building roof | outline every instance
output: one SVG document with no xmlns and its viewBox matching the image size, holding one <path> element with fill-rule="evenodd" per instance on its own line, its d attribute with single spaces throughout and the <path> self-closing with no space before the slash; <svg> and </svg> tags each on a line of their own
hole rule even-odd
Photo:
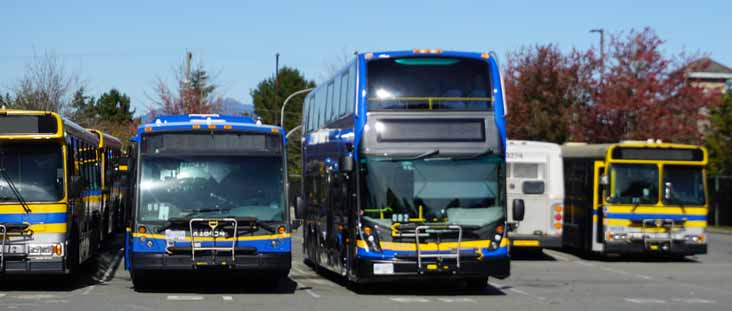
<svg viewBox="0 0 732 311">
<path fill-rule="evenodd" d="M 709 58 L 703 58 L 694 62 L 693 62 L 686 67 L 686 70 L 688 73 L 689 78 L 706 79 L 732 79 L 732 68 L 726 66 Z"/>
</svg>

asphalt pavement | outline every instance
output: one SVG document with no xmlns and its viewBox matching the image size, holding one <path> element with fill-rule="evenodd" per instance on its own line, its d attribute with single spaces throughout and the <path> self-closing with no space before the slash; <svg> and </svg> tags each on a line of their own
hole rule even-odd
<svg viewBox="0 0 732 311">
<path fill-rule="evenodd" d="M 385 310 L 453 311 L 472 310 L 730 310 L 732 303 L 732 235 L 709 233 L 708 238 L 710 245 L 709 254 L 678 260 L 611 258 L 607 259 L 587 258 L 553 250 L 538 254 L 514 255 L 511 278 L 504 280 L 491 280 L 484 290 L 468 291 L 460 283 L 420 283 L 372 286 L 356 292 L 335 275 L 316 273 L 302 263 L 300 234 L 295 234 L 293 267 L 289 279 L 276 289 L 261 289 L 255 277 L 240 276 L 236 281 L 222 281 L 217 277 L 198 279 L 176 278 L 171 285 L 144 292 L 136 292 L 120 260 L 122 253 L 116 243 L 109 244 L 97 260 L 74 278 L 36 278 L 28 280 L 0 279 L 0 310 L 153 310 L 158 311 L 213 310 Z"/>
</svg>

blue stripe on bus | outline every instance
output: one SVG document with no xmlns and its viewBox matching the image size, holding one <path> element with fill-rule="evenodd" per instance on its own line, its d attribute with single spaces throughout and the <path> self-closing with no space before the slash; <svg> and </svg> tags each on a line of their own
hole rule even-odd
<svg viewBox="0 0 732 311">
<path fill-rule="evenodd" d="M 46 224 L 59 223 L 66 223 L 67 219 L 67 215 L 64 211 L 64 213 L 33 213 L 27 214 L 23 213 L 17 214 L 0 214 L 0 223 L 22 223 L 37 224 L 42 223 Z"/>
<path fill-rule="evenodd" d="M 357 257 L 366 259 L 387 260 L 394 259 L 398 255 L 407 255 L 416 256 L 416 251 L 403 251 L 383 250 L 380 252 L 369 251 L 363 248 L 359 247 L 357 251 Z M 504 257 L 508 256 L 508 246 L 504 246 L 497 249 L 491 250 L 484 248 L 480 249 L 484 257 Z M 447 250 L 445 251 L 424 251 L 423 254 L 451 254 L 455 252 Z M 470 249 L 464 248 L 461 253 L 474 253 L 476 249 Z"/>
<path fill-rule="evenodd" d="M 101 195 L 102 193 L 102 191 L 100 190 L 86 190 L 88 191 L 84 191 L 80 194 L 83 196 L 90 196 Z"/>
</svg>

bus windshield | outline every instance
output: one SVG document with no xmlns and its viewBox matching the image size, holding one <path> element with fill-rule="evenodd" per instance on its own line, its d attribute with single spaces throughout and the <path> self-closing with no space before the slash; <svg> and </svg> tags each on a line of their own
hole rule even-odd
<svg viewBox="0 0 732 311">
<path fill-rule="evenodd" d="M 609 171 L 611 187 L 609 203 L 630 204 L 654 204 L 658 202 L 658 192 L 659 174 L 657 166 L 652 164 L 612 164 Z"/>
<path fill-rule="evenodd" d="M 502 183 L 500 178 L 503 165 L 500 157 L 493 154 L 470 159 L 448 158 L 427 158 L 416 160 L 398 160 L 380 157 L 370 157 L 362 159 L 361 172 L 363 190 L 362 212 L 364 217 L 389 225 L 395 222 L 403 223 L 412 222 L 436 222 L 463 225 L 483 226 L 504 218 Z"/>
<path fill-rule="evenodd" d="M 489 67 L 487 63 L 481 60 L 465 58 L 429 57 L 411 57 L 407 58 L 388 58 L 369 61 L 367 65 L 368 110 L 481 110 L 488 111 L 491 107 L 491 100 Z"/>
<path fill-rule="evenodd" d="M 669 198 L 664 197 L 664 204 L 669 205 L 705 205 L 704 181 L 701 167 L 689 166 L 671 166 L 665 165 L 663 169 L 664 195 L 667 190 L 666 188 L 670 186 Z"/>
<path fill-rule="evenodd" d="M 139 222 L 159 222 L 174 218 L 211 217 L 255 217 L 260 221 L 281 221 L 285 220 L 283 173 L 283 158 L 279 156 L 187 156 L 165 155 L 163 156 L 143 156 L 140 187 L 140 202 L 138 216 Z"/>
<path fill-rule="evenodd" d="M 0 203 L 13 202 L 19 202 L 11 187 L 13 183 L 23 200 L 30 202 L 53 202 L 61 200 L 64 194 L 64 174 L 61 145 L 53 143 L 49 144 L 19 142 L 17 143 L 0 143 L 0 170 L 4 170 L 6 174 L 0 175 Z M 5 176 L 9 177 L 11 185 Z"/>
</svg>

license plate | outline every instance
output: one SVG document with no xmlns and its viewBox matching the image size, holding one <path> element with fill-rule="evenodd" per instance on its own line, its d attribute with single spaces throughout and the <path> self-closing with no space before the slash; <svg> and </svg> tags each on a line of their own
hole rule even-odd
<svg viewBox="0 0 732 311">
<path fill-rule="evenodd" d="M 373 271 L 374 275 L 381 275 L 394 274 L 394 268 L 393 264 L 389 263 L 377 263 L 373 265 Z"/>
<path fill-rule="evenodd" d="M 26 245 L 5 245 L 4 253 L 7 254 L 22 254 L 26 253 Z"/>
<path fill-rule="evenodd" d="M 540 242 L 537 240 L 514 240 L 512 243 L 513 246 L 535 247 L 536 247 L 540 246 Z"/>
<path fill-rule="evenodd" d="M 185 241 L 186 233 L 186 231 L 178 230 L 166 230 L 165 233 L 166 240 L 171 241 Z"/>
</svg>

